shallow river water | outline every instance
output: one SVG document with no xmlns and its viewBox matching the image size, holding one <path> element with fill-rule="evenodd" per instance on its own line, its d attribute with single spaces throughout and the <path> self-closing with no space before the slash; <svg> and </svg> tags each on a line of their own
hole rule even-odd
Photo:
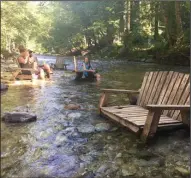
<svg viewBox="0 0 191 178">
<path fill-rule="evenodd" d="M 169 132 L 162 132 L 157 135 L 155 139 L 155 144 L 148 146 L 143 145 L 137 137 L 125 129 L 104 118 L 100 117 L 97 112 L 97 108 L 100 95 L 100 88 L 139 89 L 145 72 L 155 70 L 174 70 L 186 72 L 189 69 L 166 66 L 161 66 L 146 64 L 109 61 L 101 61 L 103 62 L 94 61 L 94 65 L 98 68 L 102 78 L 100 82 L 75 82 L 73 73 L 69 71 L 55 71 L 50 82 L 43 82 L 36 86 L 11 86 L 7 92 L 1 94 L 1 113 L 9 111 L 28 111 L 36 114 L 38 118 L 36 122 L 21 124 L 6 124 L 1 121 L 1 174 L 3 178 L 16 177 L 24 178 L 43 177 L 74 178 L 107 178 L 105 177 L 116 178 L 130 177 L 137 178 L 157 178 L 188 177 L 189 165 L 189 155 L 190 141 L 189 133 L 182 129 Z M 70 103 L 79 104 L 82 109 L 74 111 L 64 109 L 64 106 Z M 128 103 L 127 96 L 113 97 L 111 103 Z"/>
</svg>

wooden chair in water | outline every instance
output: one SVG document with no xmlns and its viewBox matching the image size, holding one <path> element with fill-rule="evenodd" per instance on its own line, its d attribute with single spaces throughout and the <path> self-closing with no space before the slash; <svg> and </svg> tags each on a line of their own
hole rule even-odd
<svg viewBox="0 0 191 178">
<path fill-rule="evenodd" d="M 109 118 L 123 125 L 135 133 L 140 134 L 143 141 L 146 142 L 150 138 L 154 136 L 156 132 L 159 127 L 176 127 L 183 124 L 189 125 L 190 123 L 189 117 L 190 107 L 190 78 L 189 74 L 180 73 L 171 71 L 170 72 L 164 71 L 160 71 L 156 72 L 146 72 L 143 81 L 140 91 L 129 90 L 107 89 L 103 89 L 99 105 L 99 111 L 101 115 Z M 108 97 L 112 94 L 119 94 L 124 93 L 130 96 L 134 95 L 138 95 L 138 97 L 136 105 L 116 106 L 107 106 L 108 102 Z"/>
<path fill-rule="evenodd" d="M 64 61 L 63 57 L 58 57 L 57 56 L 56 61 L 55 67 L 58 69 L 62 69 L 67 70 L 67 66 L 70 64 L 65 64 Z"/>
</svg>

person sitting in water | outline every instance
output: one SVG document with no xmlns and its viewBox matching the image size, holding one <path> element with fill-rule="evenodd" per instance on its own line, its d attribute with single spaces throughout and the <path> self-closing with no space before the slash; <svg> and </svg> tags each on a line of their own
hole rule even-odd
<svg viewBox="0 0 191 178">
<path fill-rule="evenodd" d="M 44 75 L 44 70 L 37 67 L 33 61 L 30 61 L 29 52 L 28 50 L 24 48 L 20 48 L 19 51 L 20 52 L 20 56 L 18 57 L 18 61 L 20 65 L 21 68 L 29 68 L 34 69 L 36 75 L 38 75 L 38 78 L 43 79 L 44 79 L 45 73 Z M 21 72 L 26 75 L 30 75 L 31 73 L 30 71 L 24 70 Z"/>
<path fill-rule="evenodd" d="M 92 67 L 88 58 L 89 57 L 85 57 L 83 64 L 83 70 L 84 72 L 83 73 L 86 78 L 87 78 L 89 74 L 87 73 L 92 72 L 94 76 L 97 80 L 101 77 L 100 76 Z"/>
<path fill-rule="evenodd" d="M 42 69 L 43 69 L 46 74 L 47 78 L 50 78 L 50 74 L 54 73 L 53 72 L 49 65 L 47 64 L 40 65 L 38 64 L 38 60 L 36 56 L 33 55 L 33 51 L 31 50 L 29 50 L 29 57 L 30 59 L 29 60 L 34 63 L 35 67 L 38 68 L 38 67 Z"/>
</svg>

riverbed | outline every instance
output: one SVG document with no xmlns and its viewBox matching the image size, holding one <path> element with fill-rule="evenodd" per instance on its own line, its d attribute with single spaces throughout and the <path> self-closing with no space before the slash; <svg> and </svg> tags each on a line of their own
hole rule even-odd
<svg viewBox="0 0 191 178">
<path fill-rule="evenodd" d="M 36 114 L 38 118 L 36 122 L 24 124 L 6 124 L 1 121 L 1 175 L 5 178 L 22 177 L 20 178 L 35 177 L 82 178 L 106 178 L 104 177 L 117 178 L 129 177 L 138 178 L 156 178 L 189 177 L 189 173 L 190 161 L 189 157 L 190 145 L 190 139 L 188 131 L 182 129 L 169 132 L 162 132 L 155 137 L 155 144 L 148 146 L 143 145 L 137 137 L 126 129 L 98 115 L 97 109 L 101 88 L 139 89 L 143 78 L 146 71 L 167 70 L 172 70 L 184 72 L 188 72 L 189 68 L 166 66 L 161 66 L 152 64 L 134 63 L 119 61 L 97 61 L 92 61 L 93 66 L 97 68 L 102 77 L 99 82 L 74 82 L 74 74 L 70 71 L 55 70 L 51 82 L 43 82 L 36 86 L 10 86 L 8 91 L 1 94 L 1 114 L 10 111 L 28 111 Z M 128 103 L 128 99 L 125 95 L 111 98 L 111 104 L 122 103 Z M 82 109 L 73 111 L 64 109 L 64 106 L 71 103 L 80 105 Z"/>
</svg>

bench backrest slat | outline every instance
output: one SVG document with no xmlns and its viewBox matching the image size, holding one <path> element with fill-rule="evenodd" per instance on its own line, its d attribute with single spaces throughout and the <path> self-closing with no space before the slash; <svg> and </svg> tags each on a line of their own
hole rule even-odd
<svg viewBox="0 0 191 178">
<path fill-rule="evenodd" d="M 137 105 L 144 107 L 149 104 L 174 105 L 184 105 L 191 101 L 188 99 L 190 96 L 190 78 L 189 74 L 186 74 L 177 72 L 169 71 L 170 72 L 164 71 L 158 71 L 156 72 L 146 72 L 143 81 L 140 91 L 140 94 L 137 103 Z M 172 110 L 168 111 L 166 109 L 163 113 L 163 114 L 173 118 L 176 119 L 180 119 L 181 121 L 180 111 L 176 111 Z"/>
</svg>

